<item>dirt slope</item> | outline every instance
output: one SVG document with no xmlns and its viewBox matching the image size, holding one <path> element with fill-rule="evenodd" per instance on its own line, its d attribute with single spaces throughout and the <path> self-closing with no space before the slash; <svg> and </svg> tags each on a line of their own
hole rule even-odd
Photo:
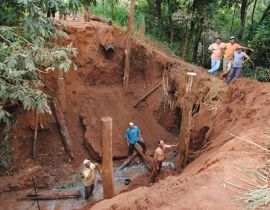
<svg viewBox="0 0 270 210">
<path fill-rule="evenodd" d="M 232 136 L 228 133 L 232 133 L 242 138 L 246 138 L 267 148 L 269 147 L 269 142 L 265 134 L 269 125 L 270 108 L 269 110 L 270 99 L 269 84 L 264 84 L 246 79 L 240 79 L 231 87 L 229 100 L 226 104 L 221 104 L 214 109 L 208 104 L 209 108 L 205 109 L 201 106 L 201 111 L 194 116 L 195 127 L 208 126 L 210 127 L 206 140 L 208 145 L 204 149 L 199 157 L 190 164 L 180 176 L 169 177 L 151 187 L 142 187 L 126 193 L 121 194 L 112 199 L 103 201 L 95 205 L 92 209 L 151 209 L 239 209 L 240 203 L 236 203 L 232 202 L 232 196 L 239 195 L 238 193 L 243 191 L 224 183 L 227 181 L 246 188 L 251 187 L 242 180 L 251 180 L 239 168 L 234 162 L 235 161 L 257 165 L 267 157 L 263 151 L 255 146 Z"/>
<path fill-rule="evenodd" d="M 118 27 L 107 25 L 103 23 L 93 21 L 87 24 L 80 22 L 67 21 L 69 39 L 60 41 L 64 44 L 71 44 L 78 49 L 79 55 L 75 60 L 79 71 L 71 71 L 65 75 L 65 88 L 67 109 L 65 113 L 66 122 L 72 142 L 76 158 L 74 162 L 68 163 L 68 157 L 61 142 L 61 137 L 58 125 L 53 111 L 53 115 L 42 115 L 41 120 L 42 127 L 38 134 L 37 153 L 38 157 L 36 161 L 31 160 L 32 142 L 34 133 L 35 113 L 23 111 L 22 107 L 18 107 L 17 112 L 18 123 L 12 141 L 15 157 L 10 175 L 4 174 L 0 177 L 0 191 L 16 190 L 31 187 L 31 174 L 41 178 L 37 180 L 37 185 L 41 187 L 53 187 L 57 182 L 66 181 L 70 182 L 70 175 L 77 173 L 82 161 L 86 158 L 97 159 L 94 154 L 86 149 L 85 142 L 91 142 L 96 154 L 100 152 L 99 129 L 99 121 L 102 116 L 110 115 L 113 119 L 113 145 L 115 157 L 125 157 L 127 153 L 127 145 L 123 135 L 129 122 L 133 121 L 140 126 L 150 154 L 155 149 L 157 139 L 163 138 L 168 142 L 174 142 L 175 138 L 157 123 L 153 115 L 153 110 L 159 106 L 162 99 L 159 91 L 148 99 L 156 101 L 148 107 L 145 103 L 137 109 L 133 108 L 134 102 L 160 80 L 163 70 L 167 65 L 177 62 L 175 58 L 154 50 L 135 40 L 133 41 L 132 50 L 130 89 L 127 95 L 123 94 L 121 86 L 123 76 L 124 56 L 124 31 Z M 56 94 L 57 73 L 42 75 L 46 92 L 54 98 Z M 108 57 L 103 48 L 104 44 L 113 44 L 115 52 Z M 87 124 L 83 126 L 84 117 Z"/>
<path fill-rule="evenodd" d="M 124 95 L 121 88 L 122 84 L 124 60 L 125 32 L 118 27 L 92 21 L 87 23 L 67 21 L 70 38 L 61 42 L 67 44 L 71 43 L 78 49 L 79 55 L 75 60 L 78 66 L 78 71 L 70 71 L 65 77 L 66 102 L 67 106 L 65 117 L 74 148 L 76 160 L 70 164 L 62 144 L 59 129 L 54 115 L 43 115 L 41 121 L 43 126 L 38 135 L 38 155 L 47 154 L 34 161 L 30 160 L 33 135 L 34 113 L 25 113 L 20 106 L 17 113 L 19 123 L 12 141 L 16 156 L 11 174 L 0 177 L 0 191 L 18 190 L 31 187 L 31 175 L 35 175 L 38 187 L 52 188 L 56 183 L 71 182 L 70 176 L 78 173 L 82 160 L 87 157 L 94 159 L 98 159 L 100 147 L 99 138 L 99 119 L 104 116 L 109 115 L 113 118 L 113 145 L 115 158 L 125 156 L 127 152 L 127 146 L 123 135 L 129 121 L 133 121 L 139 125 L 150 152 L 154 151 L 156 139 L 163 138 L 169 143 L 176 142 L 179 129 L 179 122 L 181 115 L 177 110 L 164 110 L 162 104 L 162 92 L 161 88 L 155 92 L 135 109 L 133 105 L 139 98 L 161 80 L 164 70 L 169 71 L 169 90 L 171 95 L 178 95 L 175 99 L 179 105 L 183 95 L 184 81 L 184 72 L 193 71 L 197 73 L 196 103 L 199 107 L 198 113 L 194 114 L 192 121 L 193 126 L 191 142 L 198 158 L 189 164 L 182 174 L 175 176 L 170 176 L 150 187 L 142 187 L 96 204 L 92 209 L 237 209 L 236 205 L 231 202 L 231 196 L 235 194 L 235 189 L 229 189 L 223 184 L 225 179 L 231 180 L 242 186 L 241 178 L 248 179 L 232 164 L 233 160 L 252 161 L 258 162 L 266 156 L 260 153 L 257 148 L 231 136 L 229 132 L 239 136 L 246 136 L 266 147 L 265 139 L 261 134 L 265 132 L 264 128 L 270 115 L 269 105 L 270 101 L 269 84 L 264 84 L 245 79 L 240 80 L 229 89 L 224 82 L 215 77 L 209 76 L 205 69 L 177 60 L 169 54 L 162 52 L 157 48 L 134 39 L 132 44 L 131 63 L 131 75 L 129 93 Z M 44 75 L 45 89 L 50 95 L 55 96 L 56 88 L 56 74 Z M 104 44 L 113 44 L 115 52 L 110 55 L 104 51 Z M 85 147 L 85 142 L 91 143 L 90 153 Z M 88 205 L 84 209 L 91 209 Z"/>
</svg>

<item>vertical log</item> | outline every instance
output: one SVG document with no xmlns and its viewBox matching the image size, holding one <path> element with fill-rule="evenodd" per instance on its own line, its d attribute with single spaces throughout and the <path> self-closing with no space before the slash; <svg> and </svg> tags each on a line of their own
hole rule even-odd
<svg viewBox="0 0 270 210">
<path fill-rule="evenodd" d="M 123 84 L 124 88 L 124 89 L 125 94 L 128 90 L 129 76 L 129 68 L 130 64 L 129 59 L 130 61 L 129 57 L 131 46 L 131 42 L 133 31 L 134 14 L 135 12 L 135 0 L 131 0 L 129 16 L 128 17 L 128 24 L 127 33 L 126 44 L 125 57 L 125 61 L 124 78 Z"/>
<path fill-rule="evenodd" d="M 192 116 L 192 109 L 194 101 L 194 94 L 192 90 L 195 84 L 195 80 L 196 74 L 197 73 L 189 72 L 186 74 L 185 83 L 185 93 L 182 106 L 182 118 L 180 134 L 179 139 L 180 139 L 178 151 L 178 156 L 176 162 L 176 166 L 178 171 L 180 171 L 187 166 L 188 154 L 190 139 L 191 118 Z"/>
<path fill-rule="evenodd" d="M 102 150 L 102 161 L 103 181 L 103 189 L 104 197 L 105 199 L 112 198 L 114 195 L 113 175 L 113 171 L 112 150 L 112 118 L 107 116 L 108 117 L 105 117 L 101 118 L 101 126 L 100 135 Z"/>
<path fill-rule="evenodd" d="M 63 113 L 65 113 L 66 109 L 65 96 L 65 83 L 63 75 L 63 71 L 62 70 L 58 70 L 57 85 L 57 99 Z"/>
<path fill-rule="evenodd" d="M 36 146 L 37 138 L 39 123 L 39 113 L 37 109 L 36 108 L 35 121 L 35 128 L 34 137 L 33 144 L 33 148 L 32 152 L 33 150 L 32 158 L 35 159 L 36 159 Z"/>
</svg>

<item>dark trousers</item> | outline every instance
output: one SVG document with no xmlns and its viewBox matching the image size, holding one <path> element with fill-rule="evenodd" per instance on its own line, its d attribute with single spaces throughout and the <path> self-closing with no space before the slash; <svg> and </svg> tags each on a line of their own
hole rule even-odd
<svg viewBox="0 0 270 210">
<path fill-rule="evenodd" d="M 87 200 L 91 195 L 94 189 L 94 184 L 90 186 L 85 186 L 85 200 Z"/>
<path fill-rule="evenodd" d="M 151 182 L 154 183 L 159 172 L 160 172 L 162 165 L 162 161 L 155 161 L 155 167 L 152 172 L 151 177 Z"/>
<path fill-rule="evenodd" d="M 232 68 L 227 80 L 227 81 L 228 86 L 235 77 L 236 80 L 239 76 L 241 71 L 241 67 L 234 67 Z"/>
<path fill-rule="evenodd" d="M 129 144 L 129 155 L 132 155 L 134 150 L 135 150 L 135 144 Z M 145 153 L 146 147 L 144 141 L 140 140 L 139 139 L 137 143 L 140 144 L 143 149 L 143 153 Z"/>
</svg>

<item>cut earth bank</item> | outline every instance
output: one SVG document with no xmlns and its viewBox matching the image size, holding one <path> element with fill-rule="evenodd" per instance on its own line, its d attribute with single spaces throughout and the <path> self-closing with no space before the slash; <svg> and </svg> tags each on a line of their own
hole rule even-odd
<svg viewBox="0 0 270 210">
<path fill-rule="evenodd" d="M 209 76 L 204 69 L 178 60 L 167 51 L 162 49 L 156 44 L 145 43 L 134 39 L 132 45 L 129 93 L 123 94 L 121 85 L 123 76 L 124 60 L 125 32 L 117 27 L 94 21 L 87 23 L 67 21 L 69 40 L 64 40 L 65 44 L 72 42 L 74 47 L 78 49 L 79 55 L 75 60 L 79 71 L 71 71 L 65 76 L 66 106 L 65 117 L 75 154 L 75 161 L 70 164 L 61 144 L 61 136 L 54 115 L 43 115 L 41 121 L 43 128 L 39 133 L 37 154 L 51 153 L 49 156 L 42 156 L 35 161 L 30 160 L 33 135 L 34 113 L 26 113 L 20 107 L 17 112 L 19 123 L 12 141 L 15 154 L 15 160 L 11 176 L 5 175 L 0 177 L 1 185 L 1 191 L 17 190 L 32 187 L 31 175 L 35 175 L 38 187 L 51 188 L 57 183 L 66 182 L 71 175 L 78 173 L 82 160 L 89 156 L 95 160 L 100 160 L 99 125 L 99 118 L 108 115 L 113 118 L 113 151 L 115 159 L 127 157 L 127 146 L 123 135 L 129 121 L 133 121 L 140 126 L 150 154 L 155 150 L 157 139 L 163 139 L 168 143 L 177 143 L 181 118 L 180 108 L 184 90 L 184 76 L 186 72 L 191 71 L 198 73 L 194 100 L 195 108 L 192 120 L 191 145 L 192 159 L 196 158 L 182 173 L 175 176 L 169 176 L 152 186 L 138 188 L 130 192 L 120 194 L 112 199 L 101 202 L 90 208 L 97 209 L 186 209 L 237 209 L 237 204 L 231 202 L 236 190 L 224 185 L 226 179 L 244 186 L 240 178 L 249 179 L 234 165 L 233 160 L 252 163 L 257 163 L 268 157 L 255 147 L 231 135 L 235 135 L 250 138 L 261 145 L 267 147 L 264 135 L 270 112 L 269 106 L 270 100 L 269 85 L 246 79 L 242 79 L 233 84 L 229 91 L 225 83 L 217 78 Z M 55 97 L 57 74 L 44 75 L 45 89 L 51 96 Z M 152 94 L 136 108 L 133 107 L 137 100 L 161 80 L 163 86 Z M 103 47 L 108 44 L 114 45 L 114 52 L 106 52 Z M 167 107 L 164 105 L 171 105 L 171 109 Z M 165 101 L 163 97 L 168 93 Z M 89 205 L 83 209 L 90 209 Z M 168 87 L 165 83 L 168 78 Z M 137 187 L 141 184 L 132 187 Z"/>
</svg>

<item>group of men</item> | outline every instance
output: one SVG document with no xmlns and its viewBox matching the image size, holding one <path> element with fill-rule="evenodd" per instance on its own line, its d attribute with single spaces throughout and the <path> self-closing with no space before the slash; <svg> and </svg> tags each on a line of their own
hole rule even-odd
<svg viewBox="0 0 270 210">
<path fill-rule="evenodd" d="M 85 199 L 87 200 L 90 196 L 92 193 L 94 189 L 94 185 L 96 177 L 96 169 L 100 174 L 102 178 L 102 174 L 99 167 L 97 163 L 92 163 L 90 160 L 86 159 L 83 162 L 83 167 L 82 174 L 83 182 L 85 189 Z M 127 141 L 128 145 L 128 153 L 130 157 L 133 153 L 135 149 L 135 144 L 139 144 L 142 148 L 144 153 L 146 152 L 146 147 L 145 143 L 142 138 L 141 132 L 138 126 L 137 126 L 132 122 L 130 122 L 128 127 L 125 133 L 125 137 Z M 159 140 L 158 143 L 157 147 L 154 154 L 154 159 L 155 167 L 152 174 L 151 179 L 153 182 L 160 171 L 162 166 L 162 162 L 166 159 L 166 151 L 169 147 L 170 148 L 178 146 L 179 145 L 167 145 L 163 140 Z"/>
<path fill-rule="evenodd" d="M 214 75 L 218 72 L 221 62 L 222 56 L 223 58 L 223 72 L 220 77 L 223 77 L 229 74 L 226 82 L 229 86 L 230 84 L 234 78 L 236 79 L 238 78 L 241 71 L 242 65 L 249 60 L 250 60 L 250 58 L 243 50 L 247 49 L 253 51 L 253 50 L 246 47 L 240 45 L 236 43 L 236 41 L 235 37 L 230 37 L 230 39 L 229 43 L 223 43 L 220 37 L 216 37 L 216 42 L 210 45 L 208 49 L 211 53 L 211 69 L 208 70 L 208 72 Z"/>
</svg>

